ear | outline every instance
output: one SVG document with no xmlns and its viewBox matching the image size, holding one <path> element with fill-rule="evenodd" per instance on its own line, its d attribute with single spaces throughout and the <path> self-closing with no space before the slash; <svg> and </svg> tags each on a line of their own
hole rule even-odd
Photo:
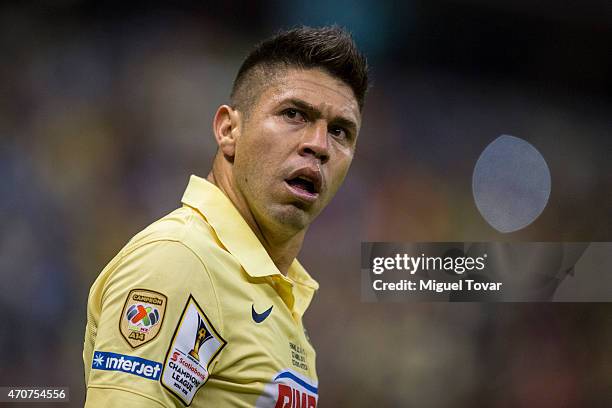
<svg viewBox="0 0 612 408">
<path fill-rule="evenodd" d="M 225 158 L 232 162 L 235 154 L 236 139 L 239 137 L 241 129 L 241 117 L 238 111 L 227 105 L 221 105 L 216 112 L 213 122 L 213 131 L 218 145 Z"/>
</svg>

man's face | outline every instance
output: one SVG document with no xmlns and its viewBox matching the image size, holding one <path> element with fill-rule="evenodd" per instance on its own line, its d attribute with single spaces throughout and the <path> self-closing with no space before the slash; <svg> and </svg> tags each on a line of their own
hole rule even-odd
<svg viewBox="0 0 612 408">
<path fill-rule="evenodd" d="M 260 228 L 267 230 L 289 229 L 296 233 L 306 228 L 330 201 L 344 180 L 354 155 L 356 141 L 361 121 L 360 111 L 352 90 L 349 86 L 319 69 L 287 69 L 265 89 L 252 107 L 246 122 L 242 119 L 241 130 L 236 142 L 233 170 L 234 181 Z"/>
</svg>

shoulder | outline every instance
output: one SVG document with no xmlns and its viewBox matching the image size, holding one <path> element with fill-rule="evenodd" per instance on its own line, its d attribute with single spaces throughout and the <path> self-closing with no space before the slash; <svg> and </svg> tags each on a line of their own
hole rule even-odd
<svg viewBox="0 0 612 408">
<path fill-rule="evenodd" d="M 210 228 L 207 222 L 192 208 L 188 206 L 184 206 L 175 210 L 151 224 L 135 235 L 125 246 L 121 251 L 119 255 L 126 255 L 134 251 L 143 246 L 153 243 L 162 241 L 171 242 L 178 242 L 188 247 L 187 242 L 192 240 L 190 238 L 195 235 L 203 239 L 207 239 L 210 235 L 207 230 Z"/>
<path fill-rule="evenodd" d="M 150 225 L 134 236 L 118 254 L 119 259 L 137 256 L 143 256 L 157 258 L 161 256 L 172 256 L 175 251 L 177 255 L 182 255 L 187 258 L 195 258 L 205 267 L 207 258 L 219 251 L 225 252 L 213 229 L 199 211 L 189 206 L 184 205 Z"/>
<path fill-rule="evenodd" d="M 97 289 L 99 299 L 103 302 L 112 298 L 114 293 L 120 293 L 124 287 L 135 287 L 146 282 L 163 288 L 165 292 L 182 292 L 189 288 L 197 287 L 201 288 L 213 286 L 206 260 L 216 245 L 213 231 L 204 218 L 191 207 L 183 206 L 153 223 L 137 234 L 123 247 L 117 255 L 104 269 L 91 289 Z"/>
</svg>

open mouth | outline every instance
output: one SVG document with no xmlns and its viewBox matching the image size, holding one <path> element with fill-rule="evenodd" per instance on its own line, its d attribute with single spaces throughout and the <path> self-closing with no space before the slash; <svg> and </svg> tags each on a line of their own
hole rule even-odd
<svg viewBox="0 0 612 408">
<path fill-rule="evenodd" d="M 307 170 L 302 170 L 295 173 L 287 179 L 285 181 L 289 189 L 293 196 L 304 202 L 311 203 L 315 202 L 318 199 L 321 188 L 321 176 L 315 173 L 309 174 Z"/>
<path fill-rule="evenodd" d="M 287 180 L 287 184 L 288 184 L 295 189 L 303 190 L 303 191 L 313 195 L 318 193 L 317 189 L 313 181 L 301 176 L 299 176 L 292 179 Z"/>
<path fill-rule="evenodd" d="M 306 166 L 297 169 L 290 173 L 288 177 L 285 181 L 290 192 L 293 196 L 303 202 L 312 203 L 318 199 L 323 187 L 323 179 L 319 170 Z"/>
</svg>

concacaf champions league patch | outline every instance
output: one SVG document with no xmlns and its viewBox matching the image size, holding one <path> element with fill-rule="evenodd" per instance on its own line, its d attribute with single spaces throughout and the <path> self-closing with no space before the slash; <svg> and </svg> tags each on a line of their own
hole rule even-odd
<svg viewBox="0 0 612 408">
<path fill-rule="evenodd" d="M 184 309 L 167 352 L 161 377 L 161 384 L 186 405 L 190 405 L 198 390 L 205 384 L 209 376 L 209 364 L 223 348 L 226 343 L 218 333 L 194 298 L 190 296 Z"/>
<path fill-rule="evenodd" d="M 134 289 L 129 292 L 121 315 L 119 327 L 122 336 L 134 349 L 154 339 L 159 332 L 162 325 L 167 303 L 167 299 L 165 295 L 154 291 L 143 289 Z"/>
</svg>

